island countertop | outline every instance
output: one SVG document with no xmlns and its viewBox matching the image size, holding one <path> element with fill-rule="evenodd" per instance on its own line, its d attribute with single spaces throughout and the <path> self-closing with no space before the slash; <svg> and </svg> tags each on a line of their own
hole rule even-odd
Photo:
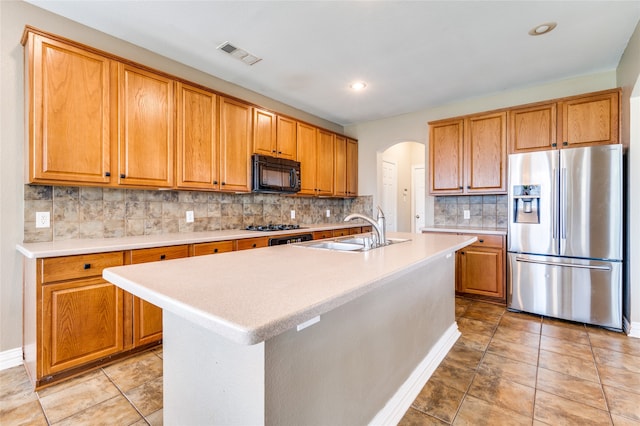
<svg viewBox="0 0 640 426">
<path fill-rule="evenodd" d="M 424 264 L 452 254 L 457 250 L 474 242 L 476 238 L 472 236 L 389 233 L 389 237 L 411 240 L 364 252 L 342 252 L 289 245 L 275 246 L 259 250 L 235 252 L 108 268 L 103 271 L 104 278 L 134 295 L 237 343 L 251 345 L 267 340 L 351 301 Z"/>
</svg>

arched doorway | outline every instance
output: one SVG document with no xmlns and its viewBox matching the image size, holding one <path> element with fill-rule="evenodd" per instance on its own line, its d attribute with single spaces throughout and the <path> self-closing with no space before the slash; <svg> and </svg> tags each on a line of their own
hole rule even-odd
<svg viewBox="0 0 640 426">
<path fill-rule="evenodd" d="M 387 230 L 403 232 L 418 232 L 420 225 L 416 223 L 416 216 L 423 215 L 417 219 L 424 220 L 425 198 L 425 148 L 424 144 L 416 142 L 402 142 L 394 145 L 385 150 L 380 156 L 382 163 L 379 169 L 380 176 L 378 176 L 379 188 L 378 199 L 387 219 Z"/>
</svg>

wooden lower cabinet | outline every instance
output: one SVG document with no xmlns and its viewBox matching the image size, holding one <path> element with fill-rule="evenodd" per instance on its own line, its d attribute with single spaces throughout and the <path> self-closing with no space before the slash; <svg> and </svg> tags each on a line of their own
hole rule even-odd
<svg viewBox="0 0 640 426">
<path fill-rule="evenodd" d="M 132 299 L 133 318 L 132 319 L 132 338 L 131 343 L 134 348 L 155 342 L 159 342 L 162 338 L 162 309 L 135 296 L 129 295 Z M 189 256 L 189 245 L 174 246 L 132 250 L 128 254 L 127 264 L 136 264 L 157 261 L 184 258 Z"/>
<path fill-rule="evenodd" d="M 241 250 L 252 249 L 256 248 L 267 247 L 269 242 L 269 237 L 258 237 L 254 238 L 240 239 L 236 241 L 236 250 Z"/>
<path fill-rule="evenodd" d="M 456 292 L 460 294 L 476 296 L 503 303 L 505 302 L 505 237 L 498 235 L 477 235 L 478 241 L 457 252 L 456 259 Z"/>
</svg>

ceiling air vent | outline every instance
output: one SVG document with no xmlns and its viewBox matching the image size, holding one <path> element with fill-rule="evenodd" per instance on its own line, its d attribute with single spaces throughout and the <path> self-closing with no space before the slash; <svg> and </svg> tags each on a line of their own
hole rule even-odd
<svg viewBox="0 0 640 426">
<path fill-rule="evenodd" d="M 253 65 L 262 59 L 253 55 L 242 49 L 238 48 L 234 46 L 228 42 L 224 42 L 224 43 L 218 46 L 217 49 L 221 50 L 240 60 L 248 65 Z"/>
</svg>

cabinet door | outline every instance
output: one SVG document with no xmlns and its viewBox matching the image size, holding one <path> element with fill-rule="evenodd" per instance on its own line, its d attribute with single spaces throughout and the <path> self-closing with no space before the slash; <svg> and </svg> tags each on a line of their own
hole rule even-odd
<svg viewBox="0 0 640 426">
<path fill-rule="evenodd" d="M 297 150 L 298 160 L 301 164 L 301 189 L 298 194 L 316 195 L 316 159 L 317 155 L 316 148 L 316 128 L 302 123 L 297 123 Z"/>
<path fill-rule="evenodd" d="M 530 107 L 513 109 L 509 111 L 510 144 L 509 153 L 515 153 L 554 149 L 557 146 L 556 139 L 557 132 L 556 125 L 557 110 L 556 103 L 547 104 Z"/>
<path fill-rule="evenodd" d="M 469 117 L 465 125 L 466 134 L 465 139 L 466 173 L 466 193 L 506 193 L 507 186 L 506 179 L 506 111 L 493 114 Z"/>
<path fill-rule="evenodd" d="M 29 182 L 64 182 L 106 184 L 110 182 L 110 61 L 106 58 L 30 32 L 26 48 L 28 72 L 27 82 L 29 117 Z"/>
<path fill-rule="evenodd" d="M 217 95 L 182 83 L 177 83 L 177 126 L 176 151 L 177 155 L 176 168 L 177 186 L 183 188 L 218 189 L 218 175 L 217 114 Z"/>
<path fill-rule="evenodd" d="M 251 148 L 252 109 L 249 105 L 226 98 L 220 97 L 220 191 L 247 192 L 251 191 L 250 182 L 251 169 L 250 164 L 251 160 L 250 156 Z"/>
<path fill-rule="evenodd" d="M 278 157 L 293 160 L 297 160 L 297 121 L 285 117 L 277 116 L 277 141 Z"/>
<path fill-rule="evenodd" d="M 335 188 L 334 195 L 343 197 L 347 195 L 347 141 L 345 137 L 341 136 L 335 136 L 335 147 L 334 186 Z"/>
<path fill-rule="evenodd" d="M 316 173 L 316 180 L 317 190 L 316 194 L 322 196 L 328 196 L 333 195 L 334 187 L 334 159 L 335 137 L 333 133 L 318 129 L 317 144 Z"/>
<path fill-rule="evenodd" d="M 560 135 L 563 147 L 577 147 L 582 146 L 619 143 L 619 91 L 611 92 L 582 97 L 561 102 L 560 107 L 562 115 L 561 130 Z"/>
<path fill-rule="evenodd" d="M 464 120 L 460 119 L 451 121 L 432 124 L 430 128 L 429 156 L 430 170 L 429 174 L 430 178 L 430 194 L 457 194 L 463 192 L 463 156 Z"/>
<path fill-rule="evenodd" d="M 358 144 L 356 140 L 347 139 L 347 159 L 347 180 L 346 185 L 347 189 L 346 191 L 348 197 L 356 197 L 358 194 Z"/>
<path fill-rule="evenodd" d="M 277 130 L 276 115 L 272 113 L 258 109 L 254 109 L 253 114 L 253 152 L 258 154 L 270 156 L 277 156 Z"/>
<path fill-rule="evenodd" d="M 93 278 L 46 285 L 42 287 L 43 319 L 43 341 L 42 350 L 44 375 L 52 374 L 96 360 L 123 350 L 123 290 L 99 278 Z"/>
<path fill-rule="evenodd" d="M 459 289 L 461 292 L 496 298 L 504 299 L 504 252 L 500 249 L 480 247 L 473 245 L 458 252 L 460 263 L 460 284 Z"/>
<path fill-rule="evenodd" d="M 158 341 L 162 338 L 162 309 L 137 297 L 133 296 L 133 346 L 135 347 Z M 163 247 L 133 250 L 130 253 L 130 263 L 134 264 L 188 257 L 189 253 L 189 245 L 181 245 L 179 246 Z"/>
<path fill-rule="evenodd" d="M 172 187 L 174 182 L 174 83 L 171 79 L 125 64 L 119 64 L 119 89 L 118 112 L 120 121 L 119 158 L 119 183 L 125 185 L 161 187 Z"/>
</svg>

